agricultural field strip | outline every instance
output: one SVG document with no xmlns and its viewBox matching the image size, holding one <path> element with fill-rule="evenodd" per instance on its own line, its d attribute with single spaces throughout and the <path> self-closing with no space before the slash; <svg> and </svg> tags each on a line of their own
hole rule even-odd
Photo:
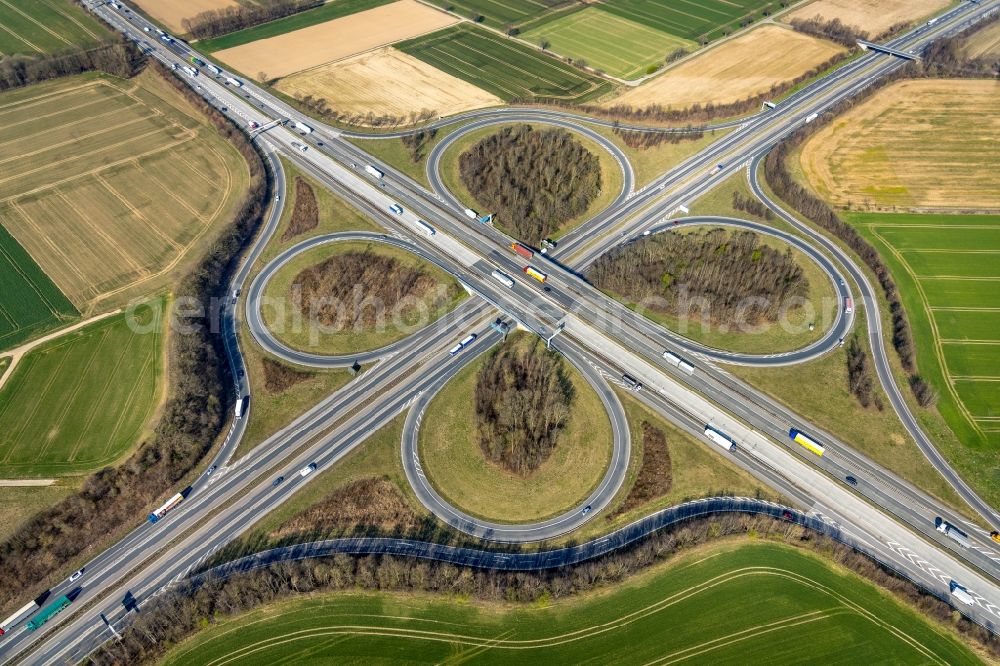
<svg viewBox="0 0 1000 666">
<path fill-rule="evenodd" d="M 642 73 L 647 65 L 659 60 L 671 44 L 682 46 L 690 43 L 668 33 L 634 22 L 621 16 L 604 11 L 598 6 L 567 15 L 524 34 L 523 39 L 534 42 L 543 37 L 554 41 L 553 51 L 560 52 L 560 48 L 567 51 L 564 55 L 583 57 L 590 56 L 589 65 L 608 70 L 613 74 L 629 78 Z"/>
<path fill-rule="evenodd" d="M 639 23 L 682 37 L 692 39 L 702 33 L 714 31 L 725 24 L 746 14 L 752 12 L 768 3 L 764 2 L 744 2 L 712 1 L 696 2 L 688 0 L 611 0 L 603 5 L 607 10 Z M 721 7 L 731 7 L 739 11 L 728 11 Z"/>
<path fill-rule="evenodd" d="M 182 660 L 198 654 L 203 663 L 221 664 L 248 658 L 266 649 L 278 647 L 293 655 L 291 643 L 335 635 L 354 635 L 390 637 L 502 650 L 538 650 L 568 645 L 597 638 L 606 641 L 615 640 L 610 634 L 654 617 L 676 606 L 698 602 L 706 595 L 722 595 L 727 588 L 753 578 L 774 577 L 814 590 L 820 598 L 831 598 L 832 606 L 794 612 L 790 615 L 760 618 L 758 623 L 743 629 L 731 628 L 718 637 L 703 640 L 689 647 L 671 646 L 671 652 L 647 663 L 672 663 L 763 637 L 774 632 L 831 618 L 837 615 L 850 614 L 878 627 L 914 650 L 929 662 L 946 663 L 932 648 L 840 591 L 793 570 L 774 566 L 757 565 L 736 568 L 674 592 L 648 605 L 601 622 L 585 612 L 587 626 L 538 638 L 513 639 L 503 636 L 490 635 L 491 624 L 485 623 L 479 627 L 451 621 L 443 623 L 424 614 L 406 615 L 359 615 L 356 620 L 383 619 L 383 623 L 362 623 L 333 611 L 328 615 L 318 608 L 295 608 L 276 617 L 270 613 L 260 619 L 246 618 L 231 629 L 224 629 L 204 642 L 189 646 L 182 645 L 173 656 Z M 221 645 L 212 650 L 212 641 L 226 641 L 232 634 L 239 646 L 220 652 Z M 277 636 L 246 642 L 240 631 L 258 634 L 272 632 Z M 299 616 L 307 616 L 307 623 L 319 624 L 302 629 Z M 168 657 L 168 664 L 178 661 Z M 410 628 L 402 623 L 418 625 Z M 333 622 L 325 625 L 328 616 Z M 687 566 L 699 566 L 700 561 Z M 431 625 L 426 630 L 419 625 Z"/>
<path fill-rule="evenodd" d="M 0 0 L 0 4 L 4 5 L 23 17 L 30 22 L 36 25 L 57 40 L 61 41 L 68 46 L 73 46 L 72 42 L 60 34 L 54 31 L 30 15 L 11 4 L 6 0 Z"/>
<path fill-rule="evenodd" d="M 530 81 L 541 81 L 564 94 L 545 93 L 541 96 L 571 99 L 587 94 L 603 84 L 601 80 L 578 73 L 555 59 L 535 54 L 522 45 L 504 40 L 482 30 L 467 29 L 460 27 L 442 30 L 427 37 L 412 40 L 406 45 L 401 45 L 402 50 L 446 71 L 450 69 L 468 81 L 485 83 L 487 89 L 491 86 L 502 91 L 511 97 L 529 97 L 536 94 L 530 86 Z M 456 36 L 487 43 L 498 52 L 505 52 L 509 57 L 497 57 L 464 41 L 459 41 Z M 507 75 L 501 80 L 496 79 L 497 75 L 482 71 L 484 66 L 476 63 L 484 60 Z M 530 59 L 531 71 L 514 63 Z M 570 92 L 586 83 L 587 89 L 576 93 Z M 550 78 L 558 74 L 561 83 Z M 538 70 L 549 70 L 547 77 Z"/>
<path fill-rule="evenodd" d="M 906 252 L 920 252 L 919 248 L 908 248 L 901 250 L 878 231 L 883 228 L 938 228 L 944 230 L 953 229 L 946 225 L 907 225 L 885 224 L 875 222 L 866 225 L 874 237 L 878 238 L 896 257 L 902 266 L 910 273 L 924 307 L 928 314 L 927 318 L 933 333 L 933 343 L 940 364 L 947 383 L 945 387 L 951 394 L 955 404 L 970 424 L 982 431 L 980 421 L 983 417 L 973 414 L 957 389 L 957 381 L 1000 381 L 1000 376 L 986 375 L 973 377 L 952 373 L 945 345 L 963 346 L 971 341 L 964 341 L 951 342 L 940 333 L 939 325 L 929 298 L 924 290 L 924 281 L 929 280 L 942 279 L 942 276 L 921 275 L 915 271 L 906 256 Z M 995 281 L 999 278 L 964 276 L 943 276 L 945 279 L 975 281 Z M 961 225 L 967 229 L 995 229 L 998 227 L 987 225 Z M 994 341 L 979 341 L 971 344 L 1000 344 Z M 933 252 L 955 252 L 955 250 L 943 250 L 935 248 Z"/>
</svg>

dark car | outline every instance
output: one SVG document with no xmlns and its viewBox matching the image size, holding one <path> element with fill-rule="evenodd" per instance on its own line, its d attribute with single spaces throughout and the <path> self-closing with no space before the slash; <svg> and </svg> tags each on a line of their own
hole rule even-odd
<svg viewBox="0 0 1000 666">
<path fill-rule="evenodd" d="M 792 512 L 788 510 L 783 510 L 782 515 L 783 519 L 790 521 L 794 519 Z"/>
<path fill-rule="evenodd" d="M 845 477 L 846 482 L 853 486 L 857 486 L 858 482 L 856 478 L 850 475 Z"/>
<path fill-rule="evenodd" d="M 590 513 L 592 509 L 592 505 L 587 505 L 582 511 L 582 515 L 586 515 Z"/>
<path fill-rule="evenodd" d="M 278 476 L 273 482 L 271 486 L 276 487 L 281 484 L 284 480 L 284 476 Z"/>
</svg>

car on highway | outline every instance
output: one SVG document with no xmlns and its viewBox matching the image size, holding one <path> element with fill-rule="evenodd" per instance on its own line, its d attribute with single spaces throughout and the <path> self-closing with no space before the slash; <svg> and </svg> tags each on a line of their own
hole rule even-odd
<svg viewBox="0 0 1000 666">
<path fill-rule="evenodd" d="M 86 568 L 82 568 L 75 572 L 68 578 L 67 582 L 72 583 L 79 579 L 83 574 Z"/>
<path fill-rule="evenodd" d="M 591 511 L 592 509 L 592 505 L 588 505 L 582 510 L 581 514 L 584 515 L 588 515 Z"/>
<path fill-rule="evenodd" d="M 211 465 L 206 472 L 206 476 L 210 476 L 213 472 L 217 470 L 217 465 Z"/>
<path fill-rule="evenodd" d="M 997 531 L 993 530 L 995 531 L 991 531 L 990 536 L 993 541 L 1000 543 L 1000 531 Z"/>
<path fill-rule="evenodd" d="M 272 487 L 276 487 L 281 484 L 284 480 L 284 476 L 278 476 L 272 483 Z"/>
<path fill-rule="evenodd" d="M 858 484 L 858 482 L 856 478 L 852 476 L 849 475 L 845 477 L 846 482 L 851 485 L 856 487 Z"/>
</svg>

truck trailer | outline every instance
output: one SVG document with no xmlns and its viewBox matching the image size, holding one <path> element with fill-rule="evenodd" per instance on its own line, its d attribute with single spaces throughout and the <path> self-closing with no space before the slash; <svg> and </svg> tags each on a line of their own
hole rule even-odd
<svg viewBox="0 0 1000 666">
<path fill-rule="evenodd" d="M 310 134 L 314 131 L 313 128 L 301 122 L 297 121 L 294 124 L 296 128 L 300 131 L 305 134 Z"/>
<path fill-rule="evenodd" d="M 26 625 L 28 631 L 34 631 L 46 623 L 53 617 L 67 608 L 72 602 L 65 594 L 44 608 L 34 617 Z"/>
<path fill-rule="evenodd" d="M 510 248 L 516 253 L 521 256 L 525 258 L 532 258 L 534 254 L 532 250 L 518 242 L 512 242 Z"/>
<path fill-rule="evenodd" d="M 36 601 L 32 601 L 27 604 L 16 611 L 10 616 L 0 623 L 0 635 L 7 633 L 13 628 L 32 614 L 40 607 Z"/>
<path fill-rule="evenodd" d="M 825 447 L 800 431 L 796 429 L 792 428 L 789 432 L 790 439 L 794 442 L 818 456 L 823 456 L 825 452 Z"/>
<path fill-rule="evenodd" d="M 212 64 L 208 64 L 208 69 L 216 75 L 221 75 L 222 73 L 222 69 Z"/>
<path fill-rule="evenodd" d="M 432 236 L 436 234 L 436 230 L 430 225 L 426 222 L 422 220 L 418 219 L 417 222 L 417 226 L 421 228 L 427 235 Z"/>
<path fill-rule="evenodd" d="M 184 493 L 177 493 L 169 499 L 162 505 L 148 515 L 148 521 L 151 523 L 155 523 L 181 503 L 184 498 Z"/>
<path fill-rule="evenodd" d="M 935 521 L 937 531 L 941 532 L 952 539 L 964 548 L 968 548 L 970 546 L 967 534 L 955 527 L 938 516 Z"/>
<path fill-rule="evenodd" d="M 511 276 L 497 269 L 497 270 L 492 271 L 491 276 L 496 280 L 508 288 L 513 288 L 515 285 L 515 283 Z"/>
<path fill-rule="evenodd" d="M 532 266 L 528 265 L 523 268 L 523 272 L 527 275 L 531 277 L 540 282 L 544 283 L 547 279 L 547 275 L 538 270 Z"/>
<path fill-rule="evenodd" d="M 243 83 L 239 80 L 233 77 L 227 77 L 226 82 L 235 87 L 240 88 L 242 87 Z"/>
<path fill-rule="evenodd" d="M 370 165 L 366 165 L 365 170 L 367 173 L 378 179 L 382 179 L 385 174 L 380 170 Z"/>
<path fill-rule="evenodd" d="M 952 580 L 949 585 L 952 596 L 959 601 L 967 605 L 972 605 L 975 603 L 975 599 L 971 595 L 965 587 Z"/>
<path fill-rule="evenodd" d="M 250 397 L 248 394 L 239 398 L 236 403 L 234 410 L 234 414 L 236 419 L 240 419 L 245 415 L 247 410 Z"/>
<path fill-rule="evenodd" d="M 726 450 L 732 452 L 736 450 L 736 444 L 733 439 L 721 431 L 716 429 L 711 426 L 706 424 L 704 432 L 705 436 L 711 441 Z"/>
</svg>

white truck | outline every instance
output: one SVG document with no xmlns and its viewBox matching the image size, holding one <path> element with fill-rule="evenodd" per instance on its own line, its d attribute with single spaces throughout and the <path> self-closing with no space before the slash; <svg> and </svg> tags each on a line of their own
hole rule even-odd
<svg viewBox="0 0 1000 666">
<path fill-rule="evenodd" d="M 499 282 L 504 285 L 508 288 L 514 288 L 515 283 L 511 276 L 498 269 L 492 271 L 491 276 Z"/>
<path fill-rule="evenodd" d="M 193 67 L 189 66 L 185 66 L 184 69 L 187 74 L 193 78 L 193 77 L 197 77 L 199 73 L 197 69 Z"/>
<path fill-rule="evenodd" d="M 436 234 L 436 230 L 429 224 L 422 220 L 418 219 L 417 222 L 417 226 L 430 236 L 434 236 Z"/>
<path fill-rule="evenodd" d="M 972 605 L 975 603 L 975 599 L 971 595 L 965 587 L 952 580 L 949 585 L 952 596 L 959 601 L 967 605 Z"/>
<path fill-rule="evenodd" d="M 297 121 L 294 124 L 295 127 L 304 134 L 311 134 L 314 130 L 309 126 L 301 122 Z"/>
<path fill-rule="evenodd" d="M 964 548 L 968 548 L 970 544 L 969 543 L 967 534 L 945 521 L 938 516 L 935 521 L 937 531 L 941 532 L 955 541 Z"/>
<path fill-rule="evenodd" d="M 378 179 L 382 179 L 385 174 L 380 170 L 370 165 L 366 165 L 365 171 L 372 176 Z"/>
<path fill-rule="evenodd" d="M 235 414 L 235 418 L 238 419 L 242 418 L 245 414 L 248 406 L 250 397 L 248 394 L 239 398 L 236 404 L 234 412 Z"/>
<path fill-rule="evenodd" d="M 391 212 L 397 215 L 402 215 L 404 211 L 402 207 L 398 204 L 393 203 L 388 209 Z"/>
<path fill-rule="evenodd" d="M 222 73 L 222 69 L 212 64 L 208 64 L 208 69 L 216 75 L 221 75 Z"/>
<path fill-rule="evenodd" d="M 471 209 L 467 208 L 463 211 L 465 215 L 471 219 L 476 220 L 478 217 L 478 213 Z"/>
<path fill-rule="evenodd" d="M 736 450 L 736 443 L 726 434 L 706 424 L 704 432 L 705 436 L 711 441 L 726 450 L 732 452 Z"/>
<path fill-rule="evenodd" d="M 818 117 L 818 113 L 813 113 L 809 114 L 805 119 L 805 123 L 807 124 L 811 122 L 817 118 Z"/>
<path fill-rule="evenodd" d="M 243 83 L 239 80 L 233 77 L 227 77 L 226 82 L 235 87 L 240 88 L 242 87 Z"/>
</svg>

